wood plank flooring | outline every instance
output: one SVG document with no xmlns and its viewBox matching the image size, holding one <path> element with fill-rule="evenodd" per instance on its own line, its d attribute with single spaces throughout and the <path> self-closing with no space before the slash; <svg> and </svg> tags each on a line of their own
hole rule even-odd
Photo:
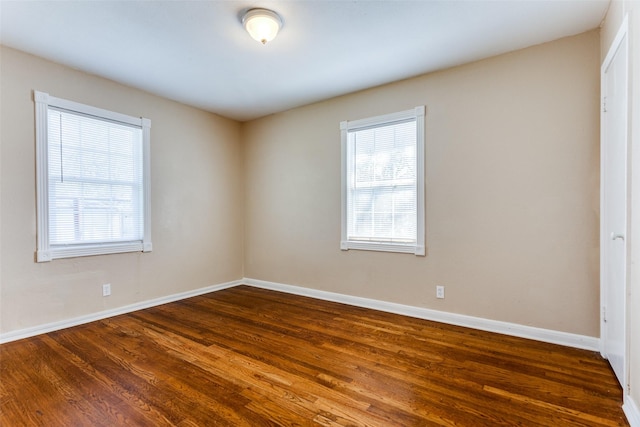
<svg viewBox="0 0 640 427">
<path fill-rule="evenodd" d="M 242 286 L 11 343 L 0 345 L 0 426 L 18 426 L 346 426 L 627 426 L 621 407 L 622 393 L 608 364 L 595 353 L 254 288 Z"/>
</svg>

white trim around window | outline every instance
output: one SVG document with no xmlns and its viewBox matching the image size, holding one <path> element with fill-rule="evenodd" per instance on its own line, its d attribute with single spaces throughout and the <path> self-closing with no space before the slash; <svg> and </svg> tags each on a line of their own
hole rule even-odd
<svg viewBox="0 0 640 427">
<path fill-rule="evenodd" d="M 46 262 L 54 259 L 128 252 L 148 252 L 152 251 L 150 209 L 150 120 L 126 115 L 51 96 L 45 92 L 34 91 L 36 143 L 37 241 L 36 262 Z M 108 138 L 112 147 L 107 149 L 95 145 L 85 149 L 81 147 L 85 136 L 77 137 L 79 133 L 88 134 L 92 131 L 73 127 L 73 136 L 79 140 L 63 146 L 62 116 L 109 126 Z M 73 224 L 77 229 L 83 214 L 95 216 L 87 220 L 86 230 L 79 232 L 71 226 L 59 228 L 51 224 L 57 221 Z M 73 187 L 77 194 L 69 195 L 69 188 L 61 188 L 59 192 L 70 206 L 60 208 L 61 213 L 56 214 L 57 186 Z M 112 134 L 127 132 L 131 130 L 128 149 L 126 143 L 112 139 Z M 59 137 L 56 130 L 50 134 L 50 114 L 60 118 Z M 98 144 L 105 138 L 104 133 L 88 136 L 89 144 Z M 93 173 L 90 169 L 103 166 L 111 171 L 102 176 L 97 172 Z M 110 199 L 96 194 L 97 187 L 104 192 L 111 193 Z M 53 135 L 57 137 L 57 149 L 50 140 Z M 85 212 L 75 206 L 83 203 L 87 205 Z M 56 178 L 52 178 L 51 166 L 56 165 L 55 173 Z M 83 156 L 92 158 L 91 162 L 83 160 Z M 60 174 L 62 183 L 54 182 Z M 67 168 L 67 162 L 71 165 L 63 172 L 63 163 Z M 117 159 L 124 159 L 125 163 L 119 164 Z M 50 159 L 51 150 L 57 154 Z M 125 205 L 131 200 L 130 209 Z M 73 230 L 77 235 L 69 237 Z M 108 231 L 100 229 L 102 224 Z M 108 203 L 112 203 L 111 207 L 105 208 Z M 71 199 L 76 205 L 71 207 Z"/>
<path fill-rule="evenodd" d="M 424 256 L 426 252 L 425 243 L 425 119 L 426 110 L 423 105 L 412 109 L 385 115 L 340 123 L 342 156 L 341 181 L 342 214 L 341 221 L 341 250 L 351 249 L 407 253 Z M 411 194 L 408 204 L 406 194 Z M 397 159 L 389 161 L 390 156 Z M 391 134 L 404 136 L 387 136 Z"/>
</svg>

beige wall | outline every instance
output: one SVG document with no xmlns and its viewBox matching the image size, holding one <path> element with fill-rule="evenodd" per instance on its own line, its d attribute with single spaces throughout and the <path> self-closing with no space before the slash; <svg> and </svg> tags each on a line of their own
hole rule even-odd
<svg viewBox="0 0 640 427">
<path fill-rule="evenodd" d="M 640 113 L 640 57 L 640 1 L 623 1 L 613 0 L 602 29 L 601 59 L 604 59 L 625 16 L 629 17 L 629 56 L 630 67 L 629 72 L 631 93 L 630 94 L 630 138 L 629 142 L 630 150 L 629 186 L 630 200 L 630 227 L 628 281 L 628 315 L 627 324 L 629 329 L 627 335 L 629 339 L 628 346 L 630 397 L 635 403 L 636 408 L 640 408 L 640 311 L 636 308 L 640 307 L 640 248 L 640 223 Z M 640 417 L 640 412 L 635 415 Z"/>
<path fill-rule="evenodd" d="M 0 276 L 1 332 L 8 332 L 245 277 L 284 283 L 585 335 L 598 336 L 598 294 L 599 34 L 595 31 L 448 70 L 303 107 L 241 125 L 237 123 L 6 48 L 1 48 L 1 119 Z M 124 254 L 35 263 L 35 214 L 33 89 L 132 115 L 141 115 L 152 119 L 152 191 L 154 252 L 147 254 Z M 427 184 L 427 256 L 340 250 L 340 149 L 339 122 L 406 109 L 426 104 Z M 114 295 L 102 299 L 99 285 L 111 282 Z M 446 285 L 446 300 L 435 300 L 435 285 Z"/>
<path fill-rule="evenodd" d="M 599 333 L 599 240 L 599 31 L 591 32 L 432 74 L 311 105 L 243 124 L 243 134 L 246 188 L 245 277 L 271 281 L 597 337 Z M 427 256 L 339 250 L 340 230 L 340 143 L 339 122 L 407 109 L 418 105 L 426 105 Z M 446 300 L 435 300 L 435 285 L 446 285 Z"/>
<path fill-rule="evenodd" d="M 1 333 L 76 317 L 155 298 L 242 278 L 242 238 L 243 182 L 239 123 L 49 62 L 2 46 L 0 77 L 1 108 L 0 209 L 1 250 L 0 291 Z M 31 93 L 35 89 L 56 96 L 135 116 L 151 118 L 151 178 L 153 253 L 136 253 L 55 260 L 49 263 L 34 263 L 34 253 L 36 244 L 34 106 Z M 101 296 L 102 283 L 112 283 L 112 295 L 106 299 Z"/>
</svg>

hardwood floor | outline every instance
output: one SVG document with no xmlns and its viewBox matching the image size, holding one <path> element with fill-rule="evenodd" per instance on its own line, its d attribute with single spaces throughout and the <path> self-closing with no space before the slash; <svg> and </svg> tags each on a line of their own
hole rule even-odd
<svg viewBox="0 0 640 427">
<path fill-rule="evenodd" d="M 0 346 L 0 426 L 210 426 L 311 426 L 628 426 L 620 409 L 622 393 L 608 364 L 596 353 L 442 324 L 244 286 L 234 288 L 11 343 Z"/>
</svg>

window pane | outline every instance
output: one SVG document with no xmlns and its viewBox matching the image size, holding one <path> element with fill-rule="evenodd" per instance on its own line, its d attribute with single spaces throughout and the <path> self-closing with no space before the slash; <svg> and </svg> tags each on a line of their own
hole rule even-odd
<svg viewBox="0 0 640 427">
<path fill-rule="evenodd" d="M 137 241 L 143 240 L 142 147 L 142 129 L 105 120 L 50 108 L 48 112 L 49 200 L 49 229 L 51 245 Z"/>
<path fill-rule="evenodd" d="M 347 204 L 348 228 L 347 233 L 349 239 L 368 241 L 409 243 L 417 241 L 416 171 L 416 120 L 405 121 L 348 132 L 348 175 Z"/>
</svg>

